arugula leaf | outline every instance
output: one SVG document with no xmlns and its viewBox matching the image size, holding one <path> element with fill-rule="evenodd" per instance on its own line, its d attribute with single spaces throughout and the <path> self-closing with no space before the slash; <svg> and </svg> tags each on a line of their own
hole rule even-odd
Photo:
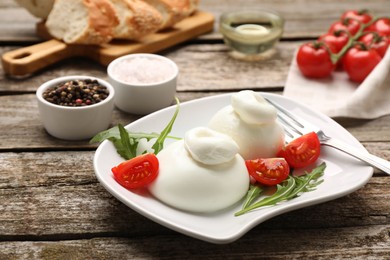
<svg viewBox="0 0 390 260">
<path fill-rule="evenodd" d="M 138 144 L 138 142 L 134 142 L 134 140 L 129 138 L 129 136 L 125 128 L 120 124 L 118 124 L 118 126 L 120 134 L 120 145 L 121 143 L 120 152 L 117 148 L 119 154 L 127 160 L 136 156 L 136 151 Z"/>
<path fill-rule="evenodd" d="M 140 140 L 145 138 L 148 142 L 153 139 L 157 139 L 156 140 L 152 147 L 154 150 L 155 155 L 162 150 L 165 139 L 169 138 L 178 140 L 182 138 L 168 136 L 171 131 L 179 111 L 179 107 L 180 103 L 176 97 L 177 106 L 174 114 L 172 118 L 168 124 L 161 133 L 141 133 L 130 132 L 125 129 L 123 125 L 119 124 L 107 130 L 101 132 L 95 135 L 90 141 L 90 143 L 102 142 L 107 139 L 112 142 L 116 149 L 119 155 L 125 159 L 128 160 L 137 156 L 137 148 Z"/>
<path fill-rule="evenodd" d="M 250 188 L 247 193 L 245 201 L 244 201 L 242 209 L 244 209 L 248 207 L 252 202 L 255 199 L 259 196 L 262 191 L 263 191 L 261 187 L 257 185 L 251 185 Z"/>
<path fill-rule="evenodd" d="M 165 139 L 166 139 L 168 135 L 171 131 L 174 123 L 179 112 L 179 107 L 180 103 L 178 98 L 175 97 L 175 98 L 177 105 L 175 112 L 172 118 L 168 124 L 161 133 L 152 147 L 154 149 L 154 153 L 157 155 L 163 148 Z"/>
<path fill-rule="evenodd" d="M 101 132 L 95 135 L 90 141 L 91 144 L 101 142 L 107 139 L 120 139 L 120 133 L 118 125 L 111 128 Z M 158 133 L 152 133 L 132 132 L 128 132 L 129 138 L 131 138 L 137 140 L 144 138 L 148 140 L 148 141 L 152 139 L 153 138 L 157 138 L 161 135 Z M 179 139 L 181 138 L 173 137 L 168 137 L 171 138 L 175 139 Z"/>
<path fill-rule="evenodd" d="M 271 206 L 276 204 L 280 202 L 289 200 L 299 196 L 305 192 L 309 192 L 315 190 L 316 187 L 324 181 L 319 177 L 322 177 L 327 164 L 323 163 L 318 166 L 309 173 L 301 176 L 289 176 L 287 180 L 278 185 L 275 193 L 256 202 L 254 201 L 261 196 L 261 188 L 258 190 L 252 186 L 248 192 L 242 209 L 234 214 L 235 216 L 239 216 L 244 214 L 252 210 L 257 209 L 264 206 Z"/>
<path fill-rule="evenodd" d="M 281 201 L 285 200 L 284 197 L 288 196 L 288 194 L 292 192 L 295 186 L 295 181 L 294 177 L 290 176 L 289 176 L 287 180 L 285 180 L 282 184 L 278 184 L 277 186 L 277 190 L 274 194 L 263 199 L 251 205 L 249 205 L 245 208 L 235 214 L 235 216 L 238 216 L 246 213 L 250 211 L 261 207 L 266 206 L 274 205 Z"/>
<path fill-rule="evenodd" d="M 317 186 L 323 182 L 323 179 L 319 180 L 320 177 L 323 176 L 324 171 L 326 167 L 326 163 L 322 163 L 322 164 L 313 169 L 311 173 L 306 173 L 306 175 L 299 176 L 295 176 L 296 183 L 298 184 L 295 188 L 293 192 L 286 198 L 286 200 L 291 199 L 297 197 L 302 193 L 305 192 L 309 192 L 315 190 L 316 186 Z"/>
</svg>

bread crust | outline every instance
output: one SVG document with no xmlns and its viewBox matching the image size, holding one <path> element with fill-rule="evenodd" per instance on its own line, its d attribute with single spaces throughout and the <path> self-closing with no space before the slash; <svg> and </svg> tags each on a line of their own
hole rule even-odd
<svg viewBox="0 0 390 260">
<path fill-rule="evenodd" d="M 48 31 L 55 38 L 60 39 L 69 44 L 94 44 L 99 45 L 110 42 L 113 39 L 127 39 L 138 40 L 152 33 L 171 27 L 178 22 L 189 16 L 196 10 L 199 0 L 49 0 L 54 2 L 53 6 L 45 24 Z"/>
<path fill-rule="evenodd" d="M 158 0 L 165 3 L 172 12 L 172 16 L 170 20 L 166 23 L 162 29 L 171 27 L 175 24 L 179 22 L 187 17 L 193 13 L 196 9 L 198 4 L 198 0 Z"/>
<path fill-rule="evenodd" d="M 56 0 L 46 22 L 46 26 L 50 34 L 54 37 L 60 39 L 69 44 L 102 44 L 110 41 L 114 38 L 113 30 L 119 23 L 114 7 L 109 0 Z M 73 12 L 79 6 L 83 6 L 86 10 L 86 17 L 82 17 L 81 19 L 87 19 L 85 28 L 79 28 L 80 32 L 74 35 L 70 35 L 70 27 L 73 21 L 71 15 L 66 16 L 62 15 L 62 12 Z"/>
<path fill-rule="evenodd" d="M 162 15 L 157 10 L 157 9 L 145 2 L 140 0 L 111 0 L 117 10 L 117 13 L 123 12 L 122 17 L 119 17 L 120 23 L 114 30 L 114 38 L 121 39 L 139 39 L 149 34 L 156 32 L 160 28 L 163 21 Z M 122 7 L 127 6 L 127 11 L 119 10 L 117 9 Z"/>
<path fill-rule="evenodd" d="M 119 20 L 116 14 L 115 8 L 110 1 L 106 0 L 83 0 L 84 3 L 89 10 L 89 25 L 83 36 L 77 39 L 71 43 L 94 44 L 99 44 L 106 43 L 110 41 L 114 38 L 114 27 L 119 24 Z"/>
</svg>

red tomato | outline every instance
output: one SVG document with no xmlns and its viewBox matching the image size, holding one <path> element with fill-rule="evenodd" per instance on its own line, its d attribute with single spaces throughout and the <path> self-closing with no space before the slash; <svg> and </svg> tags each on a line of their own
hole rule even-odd
<svg viewBox="0 0 390 260">
<path fill-rule="evenodd" d="M 280 183 L 286 179 L 289 175 L 290 169 L 288 164 L 284 158 L 268 158 L 266 159 L 262 159 L 246 160 L 246 166 L 250 175 L 258 182 L 264 185 L 268 186 L 272 186 Z"/>
<path fill-rule="evenodd" d="M 374 33 L 368 33 L 366 34 L 365 34 L 358 39 L 361 43 L 362 42 L 368 46 L 368 47 L 377 51 L 379 55 L 383 58 L 385 54 L 390 43 L 390 38 L 388 38 L 384 36 L 379 36 Z"/>
<path fill-rule="evenodd" d="M 361 22 L 361 23 L 366 24 L 371 21 L 372 17 L 367 10 L 359 10 L 361 11 L 354 10 L 351 10 L 344 12 L 341 17 L 341 19 L 345 19 L 347 18 L 354 19 Z"/>
<path fill-rule="evenodd" d="M 344 68 L 348 75 L 351 80 L 359 83 L 363 81 L 371 72 L 375 67 L 381 60 L 380 55 L 373 49 L 365 49 L 358 45 L 348 50 L 343 59 Z"/>
<path fill-rule="evenodd" d="M 360 27 L 360 22 L 354 19 L 347 18 L 345 19 L 340 20 L 342 21 L 337 21 L 332 24 L 329 29 L 328 33 L 332 34 L 333 33 L 339 31 L 345 31 L 349 32 L 352 36 L 356 34 L 359 31 Z"/>
<path fill-rule="evenodd" d="M 299 68 L 303 75 L 310 78 L 322 78 L 330 76 L 335 67 L 331 60 L 329 51 L 322 44 L 318 42 L 314 42 L 310 43 L 302 44 L 298 51 L 297 56 L 297 63 Z"/>
<path fill-rule="evenodd" d="M 321 41 L 325 43 L 329 48 L 331 52 L 336 54 L 347 44 L 349 39 L 348 35 L 345 32 L 341 31 L 337 31 L 339 32 L 328 33 L 323 35 L 319 37 L 319 41 Z"/>
<path fill-rule="evenodd" d="M 141 188 L 146 186 L 156 179 L 158 174 L 159 164 L 157 157 L 153 154 L 149 153 L 147 154 L 141 155 L 124 162 L 112 168 L 114 178 L 119 184 L 128 189 L 134 189 Z"/>
<path fill-rule="evenodd" d="M 373 31 L 378 32 L 381 36 L 385 36 L 390 37 L 390 18 L 381 18 L 379 19 L 371 25 L 364 30 L 367 31 Z"/>
<path fill-rule="evenodd" d="M 300 168 L 305 167 L 315 162 L 318 158 L 320 154 L 320 142 L 317 135 L 313 131 L 300 137 L 294 140 L 289 143 L 280 151 L 279 156 L 285 158 L 289 165 L 294 168 Z"/>
</svg>

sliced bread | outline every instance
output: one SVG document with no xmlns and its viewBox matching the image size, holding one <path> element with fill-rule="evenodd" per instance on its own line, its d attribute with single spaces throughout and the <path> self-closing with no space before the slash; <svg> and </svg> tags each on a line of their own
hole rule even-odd
<svg viewBox="0 0 390 260">
<path fill-rule="evenodd" d="M 159 11 L 163 16 L 163 22 L 160 29 L 165 29 L 171 27 L 178 22 L 182 20 L 192 14 L 197 8 L 199 0 L 143 0 L 147 2 L 152 5 L 159 10 Z"/>
<path fill-rule="evenodd" d="M 145 2 L 140 0 L 110 0 L 113 4 L 116 10 L 119 20 L 119 25 L 114 28 L 114 38 L 119 39 L 133 39 L 137 40 L 149 34 L 156 32 L 161 26 L 163 22 L 163 18 L 161 14 L 157 9 Z"/>
<path fill-rule="evenodd" d="M 52 10 L 47 18 L 46 25 L 49 33 L 54 37 L 70 44 L 101 44 L 106 43 L 113 39 L 114 35 L 114 29 L 119 23 L 114 6 L 109 0 L 55 0 Z"/>
</svg>

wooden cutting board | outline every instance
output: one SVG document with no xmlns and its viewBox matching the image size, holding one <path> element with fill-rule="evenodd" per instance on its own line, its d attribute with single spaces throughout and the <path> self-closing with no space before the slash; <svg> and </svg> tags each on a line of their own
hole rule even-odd
<svg viewBox="0 0 390 260">
<path fill-rule="evenodd" d="M 7 52 L 2 55 L 3 70 L 10 76 L 24 76 L 29 75 L 50 65 L 70 57 L 80 56 L 90 58 L 104 65 L 108 65 L 113 60 L 124 55 L 134 53 L 155 53 L 213 30 L 214 26 L 214 16 L 208 12 L 198 11 L 191 16 L 176 24 L 173 28 L 149 35 L 139 41 L 115 40 L 107 44 L 101 45 L 70 45 L 58 40 L 52 39 L 41 43 Z M 45 38 L 49 36 L 48 35 L 41 23 L 37 25 L 37 34 Z"/>
</svg>

